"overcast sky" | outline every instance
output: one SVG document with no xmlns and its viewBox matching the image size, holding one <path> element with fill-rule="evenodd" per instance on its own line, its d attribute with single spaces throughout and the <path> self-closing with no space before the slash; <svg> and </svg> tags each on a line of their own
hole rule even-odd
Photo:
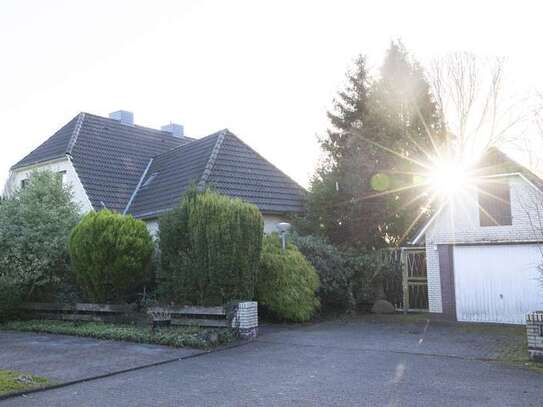
<svg viewBox="0 0 543 407">
<path fill-rule="evenodd" d="M 334 95 L 344 82 L 344 73 L 358 53 L 367 54 L 372 67 L 377 68 L 391 39 L 401 37 L 407 48 L 423 63 L 438 55 L 453 51 L 469 51 L 487 56 L 507 56 L 511 69 L 525 86 L 543 88 L 543 53 L 541 49 L 541 2 L 506 1 L 327 1 L 137 1 L 133 0 L 49 1 L 2 0 L 0 4 L 0 185 L 4 183 L 10 166 L 51 135 L 80 111 L 103 115 L 118 109 L 134 111 L 136 124 L 157 128 L 171 121 L 184 124 L 187 136 L 200 137 L 223 128 L 228 128 L 297 181 L 306 185 L 319 157 L 316 135 L 324 132 L 327 126 L 326 115 Z"/>
</svg>

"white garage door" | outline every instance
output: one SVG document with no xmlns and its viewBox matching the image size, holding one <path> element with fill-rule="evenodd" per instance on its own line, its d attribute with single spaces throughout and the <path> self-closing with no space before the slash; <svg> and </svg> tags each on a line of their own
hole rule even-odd
<svg viewBox="0 0 543 407">
<path fill-rule="evenodd" d="M 526 313 L 536 310 L 543 310 L 543 292 L 541 276 L 538 266 L 543 263 L 542 247 L 535 245 L 491 245 L 487 246 L 455 246 L 454 251 L 454 267 L 457 320 L 462 321 L 512 323 L 519 324 L 525 324 Z"/>
</svg>

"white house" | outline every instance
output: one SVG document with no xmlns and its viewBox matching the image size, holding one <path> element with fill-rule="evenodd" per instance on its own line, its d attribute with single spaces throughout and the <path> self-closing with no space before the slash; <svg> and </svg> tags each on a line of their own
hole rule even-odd
<svg viewBox="0 0 543 407">
<path fill-rule="evenodd" d="M 543 181 L 496 149 L 491 149 L 471 176 L 471 186 L 447 199 L 413 240 L 414 244 L 425 244 L 426 254 L 429 310 L 433 313 L 441 313 L 450 318 L 461 321 L 488 322 L 524 324 L 528 312 L 543 309 L 543 276 L 540 272 L 543 261 Z"/>
<path fill-rule="evenodd" d="M 47 169 L 62 174 L 64 181 L 72 186 L 75 199 L 83 212 L 105 208 L 122 213 L 129 214 L 146 222 L 152 233 L 157 232 L 159 215 L 177 206 L 188 186 L 195 184 L 200 187 L 211 186 L 218 192 L 245 200 L 256 205 L 264 216 L 266 233 L 273 231 L 278 223 L 285 220 L 291 215 L 303 211 L 304 189 L 257 153 L 227 129 L 199 139 L 184 137 L 183 126 L 175 124 L 166 125 L 160 130 L 135 125 L 132 113 L 125 111 L 113 112 L 108 118 L 85 113 L 80 113 L 48 139 L 12 167 L 4 190 L 7 195 L 23 186 L 31 171 Z"/>
</svg>

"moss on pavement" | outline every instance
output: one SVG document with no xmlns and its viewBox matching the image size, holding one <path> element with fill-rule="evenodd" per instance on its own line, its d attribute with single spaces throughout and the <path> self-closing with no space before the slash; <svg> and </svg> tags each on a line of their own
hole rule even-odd
<svg viewBox="0 0 543 407">
<path fill-rule="evenodd" d="M 15 392 L 18 392 L 28 390 L 47 385 L 48 381 L 46 378 L 9 370 L 0 370 L 0 396 Z"/>
</svg>

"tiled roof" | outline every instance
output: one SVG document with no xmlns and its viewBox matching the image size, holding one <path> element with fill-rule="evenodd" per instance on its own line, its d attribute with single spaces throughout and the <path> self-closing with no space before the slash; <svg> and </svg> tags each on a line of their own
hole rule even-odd
<svg viewBox="0 0 543 407">
<path fill-rule="evenodd" d="M 153 159 L 127 212 L 137 217 L 153 217 L 178 205 L 185 190 L 192 184 L 197 185 L 201 178 L 217 140 L 218 134 L 212 135 L 171 150 L 159 155 Z"/>
<path fill-rule="evenodd" d="M 241 198 L 255 204 L 263 212 L 281 213 L 286 212 L 303 212 L 303 199 L 305 192 L 300 186 L 248 146 L 232 133 L 227 132 L 218 152 L 212 169 L 207 179 L 207 183 L 220 193 Z"/>
<path fill-rule="evenodd" d="M 174 207 L 179 203 L 185 190 L 192 184 L 200 186 L 209 185 L 219 192 L 244 199 L 255 204 L 265 213 L 302 212 L 305 190 L 227 130 L 196 140 L 187 137 L 179 138 L 168 132 L 137 126 L 125 125 L 116 120 L 82 112 L 41 145 L 11 168 L 16 169 L 67 156 L 71 157 L 75 169 L 94 208 L 98 210 L 104 207 L 117 211 L 130 213 L 137 217 L 144 218 L 154 217 Z"/>
<path fill-rule="evenodd" d="M 70 155 L 75 169 L 94 208 L 99 209 L 104 207 L 117 211 L 124 210 L 150 158 L 156 155 L 188 142 L 193 139 L 174 137 L 171 133 L 139 126 L 131 126 L 125 125 L 114 119 L 106 118 L 82 112 L 30 154 L 14 166 L 13 169 Z"/>
<path fill-rule="evenodd" d="M 12 170 L 34 164 L 59 158 L 65 157 L 67 149 L 77 124 L 79 118 L 79 114 L 43 143 L 14 165 L 12 166 Z"/>
<path fill-rule="evenodd" d="M 147 171 L 128 211 L 136 217 L 145 218 L 154 217 L 176 206 L 180 201 L 185 190 L 192 184 L 202 187 L 208 185 L 218 192 L 245 200 L 254 204 L 264 213 L 283 213 L 303 211 L 304 190 L 292 180 L 227 130 L 217 133 L 187 144 L 162 154 L 153 159 Z"/>
</svg>

